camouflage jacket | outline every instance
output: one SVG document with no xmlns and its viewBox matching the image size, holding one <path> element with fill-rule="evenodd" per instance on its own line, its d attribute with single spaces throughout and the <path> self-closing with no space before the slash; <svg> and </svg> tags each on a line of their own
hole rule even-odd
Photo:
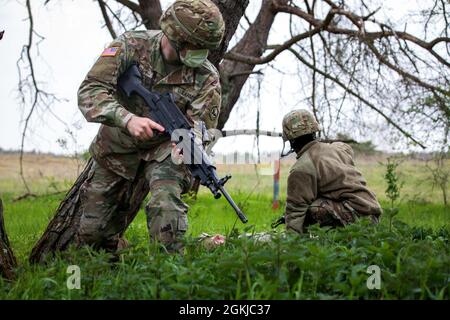
<svg viewBox="0 0 450 320">
<path fill-rule="evenodd" d="M 162 93 L 173 92 L 177 106 L 183 111 L 192 122 L 197 138 L 200 134 L 199 125 L 199 120 L 204 121 L 208 129 L 216 127 L 221 103 L 221 93 L 218 70 L 207 60 L 198 68 L 193 69 L 182 65 L 169 72 L 161 54 L 160 43 L 163 35 L 161 31 L 147 31 L 126 32 L 112 42 L 101 55 L 92 67 L 78 90 L 78 105 L 85 118 L 90 122 L 97 122 L 102 124 L 89 149 L 91 154 L 99 164 L 130 180 L 134 178 L 141 160 L 149 161 L 153 160 L 162 161 L 170 154 L 171 149 L 170 138 L 164 134 L 159 134 L 146 141 L 140 141 L 131 136 L 126 128 L 126 124 L 132 115 L 143 116 L 149 116 L 148 109 L 143 100 L 137 96 L 127 97 L 116 89 L 118 78 L 132 63 L 138 63 L 143 79 L 143 84 L 150 90 Z"/>
<path fill-rule="evenodd" d="M 317 141 L 312 141 L 303 147 L 297 155 L 297 160 L 291 169 L 288 179 L 286 210 L 285 215 L 287 222 L 291 218 L 304 216 L 312 202 L 318 198 L 325 198 L 339 202 L 346 200 L 350 205 L 354 209 L 361 215 L 372 215 L 379 216 L 381 213 L 381 208 L 374 193 L 367 188 L 365 180 L 360 172 L 356 169 L 353 159 L 353 149 L 348 145 L 341 142 L 337 142 L 330 144 Z"/>
</svg>

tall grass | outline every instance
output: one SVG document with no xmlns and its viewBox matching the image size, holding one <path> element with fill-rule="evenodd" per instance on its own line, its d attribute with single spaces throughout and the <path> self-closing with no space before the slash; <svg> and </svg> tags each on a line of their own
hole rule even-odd
<svg viewBox="0 0 450 320">
<path fill-rule="evenodd" d="M 59 256 L 46 266 L 34 266 L 22 265 L 17 282 L 9 283 L 0 280 L 0 298 L 7 299 L 209 299 L 378 299 L 449 299 L 449 272 L 448 231 L 444 229 L 434 231 L 421 228 L 412 228 L 400 222 L 394 222 L 394 231 L 390 232 L 385 225 L 373 226 L 363 221 L 339 230 L 312 229 L 313 238 L 281 233 L 273 233 L 273 240 L 268 242 L 258 242 L 249 237 L 237 237 L 231 234 L 226 244 L 213 250 L 206 250 L 193 238 L 186 239 L 186 251 L 184 255 L 168 255 L 155 243 L 134 242 L 132 247 L 122 253 L 118 262 L 110 262 L 111 256 L 103 252 L 93 252 L 87 248 L 77 251 L 71 250 Z M 67 265 L 77 264 L 81 270 L 81 290 L 68 290 L 66 286 L 67 276 Z M 366 283 L 369 276 L 367 269 L 372 264 L 381 268 L 381 290 L 368 290 Z"/>
<path fill-rule="evenodd" d="M 195 202 L 189 199 L 189 228 L 186 240 L 186 251 L 184 255 L 168 255 L 158 244 L 149 242 L 144 211 L 140 212 L 125 234 L 132 246 L 121 254 L 118 261 L 111 263 L 111 256 L 104 252 L 95 252 L 86 248 L 77 251 L 72 250 L 58 255 L 45 266 L 29 266 L 27 259 L 32 247 L 42 233 L 62 198 L 63 194 L 28 199 L 17 202 L 11 200 L 20 193 L 20 187 L 12 180 L 0 178 L 0 194 L 4 202 L 6 226 L 11 243 L 19 262 L 18 277 L 15 282 L 0 281 L 0 299 L 243 299 L 449 299 L 450 264 L 449 251 L 450 210 L 442 204 L 438 190 L 433 190 L 423 166 L 409 161 L 399 166 L 400 176 L 405 181 L 398 205 L 399 210 L 390 232 L 385 216 L 378 226 L 369 225 L 363 220 L 356 224 L 336 230 L 313 228 L 310 235 L 299 236 L 284 233 L 281 225 L 272 235 L 273 241 L 259 242 L 241 235 L 271 231 L 270 224 L 282 214 L 285 200 L 287 166 L 282 167 L 280 209 L 271 210 L 271 176 L 255 176 L 253 172 L 233 172 L 234 176 L 227 185 L 229 191 L 248 217 L 250 223 L 242 225 L 224 199 L 215 200 L 203 189 Z M 375 190 L 383 207 L 390 205 L 384 195 L 383 166 L 373 162 L 361 162 L 360 166 L 371 189 Z M 196 238 L 203 232 L 211 234 L 219 233 L 227 236 L 226 244 L 213 250 L 206 250 Z M 81 290 L 70 290 L 66 288 L 67 268 L 71 263 L 81 267 Z M 381 270 L 381 290 L 369 290 L 366 285 L 369 265 L 378 265 Z M 45 181 L 33 181 L 35 187 L 45 192 L 49 184 Z M 54 180 L 60 189 L 70 187 L 70 181 Z M 222 168 L 223 173 L 234 170 Z"/>
</svg>

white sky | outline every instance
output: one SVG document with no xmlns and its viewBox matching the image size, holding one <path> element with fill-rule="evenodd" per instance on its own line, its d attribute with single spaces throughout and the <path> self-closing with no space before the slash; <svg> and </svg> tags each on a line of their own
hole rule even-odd
<svg viewBox="0 0 450 320">
<path fill-rule="evenodd" d="M 46 152 L 63 153 L 86 150 L 98 129 L 98 125 L 86 122 L 78 110 L 76 94 L 80 83 L 102 50 L 111 38 L 106 28 L 101 28 L 103 22 L 97 2 L 89 0 L 77 1 L 51 1 L 50 5 L 43 7 L 43 1 L 32 1 L 36 31 L 46 39 L 39 46 L 40 55 L 35 61 L 37 77 L 43 89 L 69 101 L 57 102 L 51 107 L 56 116 L 70 125 L 77 140 L 76 144 L 71 142 L 64 125 L 51 115 L 34 114 L 25 144 L 25 149 Z M 29 26 L 24 1 L 0 0 L 0 30 L 6 31 L 0 43 L 0 147 L 6 149 L 19 149 L 24 116 L 29 109 L 21 110 L 17 90 L 18 78 L 16 62 L 24 45 L 27 41 Z M 284 114 L 293 109 L 304 107 L 299 101 L 304 98 L 297 79 L 293 82 L 295 69 L 289 68 L 289 63 L 294 63 L 290 55 L 282 54 L 277 59 L 276 67 L 288 71 L 284 76 L 268 68 L 265 72 L 265 76 L 261 89 L 260 103 L 261 113 L 261 129 L 281 131 L 281 121 Z M 251 105 L 242 103 L 242 98 L 233 112 L 225 129 L 244 128 L 256 128 L 256 99 L 247 97 L 255 94 L 256 86 L 254 81 L 252 85 L 247 85 L 242 92 Z M 214 150 L 240 151 L 254 149 L 254 137 L 249 137 L 224 138 L 215 146 Z M 279 43 L 288 36 L 285 31 L 288 21 L 284 15 L 277 18 L 270 36 L 270 43 Z M 400 18 L 415 2 L 404 0 L 389 2 L 379 14 L 393 13 Z M 281 149 L 281 138 L 261 137 L 260 146 L 262 150 Z M 61 138 L 69 139 L 68 150 L 64 150 L 56 141 Z M 249 15 L 256 12 L 260 1 L 251 0 Z M 163 8 L 172 1 L 163 1 Z M 35 46 L 32 55 L 38 56 Z"/>
</svg>

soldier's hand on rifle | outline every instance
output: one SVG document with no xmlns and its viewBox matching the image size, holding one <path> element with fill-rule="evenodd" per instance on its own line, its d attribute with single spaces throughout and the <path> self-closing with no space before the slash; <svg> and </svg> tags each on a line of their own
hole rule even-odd
<svg viewBox="0 0 450 320">
<path fill-rule="evenodd" d="M 144 117 L 141 117 L 133 115 L 127 124 L 127 129 L 132 136 L 136 138 L 141 140 L 145 140 L 150 139 L 153 135 L 153 128 L 161 132 L 164 132 L 164 127 L 148 118 Z"/>
</svg>

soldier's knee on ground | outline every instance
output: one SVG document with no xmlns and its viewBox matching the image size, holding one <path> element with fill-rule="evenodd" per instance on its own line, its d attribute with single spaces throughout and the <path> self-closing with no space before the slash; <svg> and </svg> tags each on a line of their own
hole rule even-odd
<svg viewBox="0 0 450 320">
<path fill-rule="evenodd" d="M 149 233 L 151 238 L 159 241 L 165 245 L 170 250 L 177 251 L 181 245 L 181 241 L 187 229 L 187 214 L 188 206 L 181 200 L 181 186 L 174 181 L 160 181 L 162 182 L 152 184 L 151 189 L 152 196 L 146 207 L 147 220 Z"/>
<path fill-rule="evenodd" d="M 97 249 L 103 248 L 109 250 L 107 251 L 112 251 L 116 249 L 117 247 L 117 241 L 110 239 L 103 234 L 99 232 L 87 232 L 86 230 L 80 229 L 78 233 L 78 236 L 80 241 L 79 245 L 88 245 L 93 247 Z"/>
</svg>

